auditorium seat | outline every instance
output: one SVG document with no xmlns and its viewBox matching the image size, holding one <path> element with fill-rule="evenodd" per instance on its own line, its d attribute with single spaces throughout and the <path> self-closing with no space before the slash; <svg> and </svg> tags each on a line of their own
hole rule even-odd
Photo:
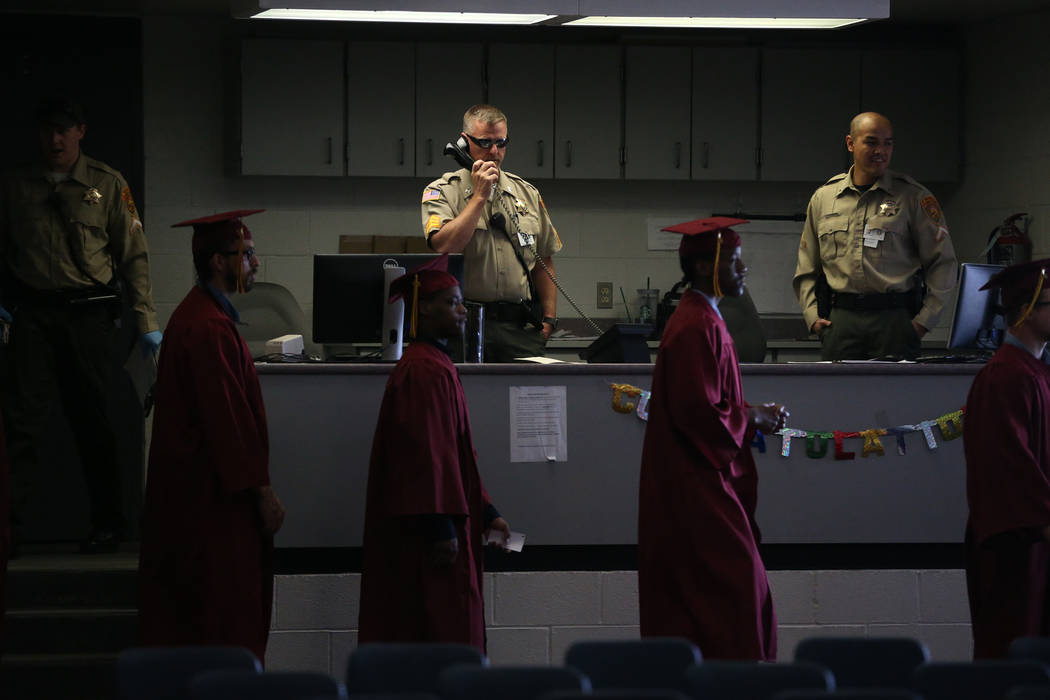
<svg viewBox="0 0 1050 700">
<path fill-rule="evenodd" d="M 579 670 L 587 676 L 595 690 L 606 689 L 685 689 L 685 672 L 687 668 L 701 661 L 701 652 L 690 641 L 679 638 L 645 638 L 628 640 L 597 640 L 576 642 L 568 648 L 564 661 L 565 665 Z"/>
<path fill-rule="evenodd" d="M 912 687 L 927 700 L 1002 700 L 1012 688 L 1019 686 L 1036 686 L 1050 684 L 1050 670 L 1041 663 L 1028 660 L 980 660 L 972 662 L 955 662 L 927 663 L 918 667 L 913 674 Z"/>
<path fill-rule="evenodd" d="M 834 691 L 785 691 L 774 696 L 772 700 L 925 700 L 913 690 L 901 688 L 854 688 Z"/>
<path fill-rule="evenodd" d="M 652 688 L 654 689 L 617 689 L 595 690 L 591 692 L 583 691 L 560 691 L 546 694 L 540 697 L 539 700 L 690 700 L 689 696 L 675 690 Z"/>
<path fill-rule="evenodd" d="M 345 689 L 340 682 L 326 674 L 311 672 L 275 672 L 257 673 L 240 670 L 217 670 L 196 675 L 188 684 L 188 700 L 297 700 L 310 697 L 323 697 L 335 700 L 345 700 L 347 696 Z"/>
<path fill-rule="evenodd" d="M 1050 637 L 1023 637 L 1012 640 L 1008 650 L 1008 656 L 1013 659 L 1023 659 L 1039 661 L 1046 663 L 1050 663 Z"/>
<path fill-rule="evenodd" d="M 687 669 L 686 676 L 690 694 L 698 700 L 769 700 L 779 692 L 795 689 L 804 690 L 834 690 L 836 686 L 832 673 L 827 669 L 813 663 L 764 663 L 745 661 L 707 661 Z"/>
<path fill-rule="evenodd" d="M 587 677 L 575 669 L 565 667 L 543 666 L 509 666 L 494 668 L 471 666 L 455 666 L 441 673 L 441 695 L 444 700 L 538 700 L 541 696 L 554 691 L 590 691 L 591 687 Z"/>
<path fill-rule="evenodd" d="M 188 683 L 196 674 L 223 669 L 232 669 L 261 673 L 262 667 L 258 659 L 247 649 L 232 647 L 190 646 L 186 647 L 145 647 L 128 649 L 120 653 L 117 660 L 117 675 L 122 700 L 185 700 Z"/>
<path fill-rule="evenodd" d="M 930 654 L 922 641 L 904 637 L 815 637 L 802 640 L 795 649 L 794 660 L 815 663 L 832 670 L 838 688 L 881 687 L 909 688 L 915 668 L 929 660 Z"/>
<path fill-rule="evenodd" d="M 351 654 L 348 661 L 346 677 L 346 686 L 350 694 L 427 693 L 437 695 L 440 691 L 440 675 L 443 670 L 455 665 L 488 666 L 488 659 L 476 648 L 470 645 L 435 643 L 372 643 L 359 646 Z"/>
</svg>

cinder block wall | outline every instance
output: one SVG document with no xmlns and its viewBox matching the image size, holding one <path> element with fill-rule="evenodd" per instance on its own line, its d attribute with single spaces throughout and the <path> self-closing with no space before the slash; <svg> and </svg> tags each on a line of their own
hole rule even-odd
<svg viewBox="0 0 1050 700">
<path fill-rule="evenodd" d="M 830 570 L 826 571 L 772 571 L 769 575 L 779 622 L 779 660 L 790 660 L 799 639 L 817 635 L 886 636 L 911 636 L 925 641 L 935 660 L 967 660 L 973 655 L 964 573 L 960 570 Z M 486 621 L 488 630 L 488 653 L 493 664 L 560 664 L 569 645 L 576 640 L 633 638 L 639 636 L 636 571 L 587 572 L 514 572 L 485 574 Z M 277 576 L 273 624 L 267 656 L 267 667 L 272 670 L 314 670 L 344 677 L 347 657 L 355 646 L 360 584 L 360 574 Z"/>
</svg>

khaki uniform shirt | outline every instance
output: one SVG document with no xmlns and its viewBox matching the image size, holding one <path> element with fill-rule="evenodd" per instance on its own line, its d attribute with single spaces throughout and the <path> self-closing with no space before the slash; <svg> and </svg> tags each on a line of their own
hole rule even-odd
<svg viewBox="0 0 1050 700">
<path fill-rule="evenodd" d="M 798 253 L 798 261 L 793 283 L 808 329 L 818 319 L 817 302 L 814 289 L 817 274 L 822 266 L 832 291 L 855 293 L 905 292 L 915 285 L 913 277 L 920 269 L 924 271 L 927 294 L 922 308 L 913 320 L 928 329 L 936 325 L 943 311 L 946 300 L 957 284 L 957 261 L 944 216 L 935 197 L 919 183 L 904 174 L 887 171 L 864 193 L 852 185 L 852 167 L 849 172 L 836 175 L 816 191 L 810 201 Z"/>
<path fill-rule="evenodd" d="M 491 217 L 498 212 L 509 218 L 495 200 L 487 202 L 473 235 L 464 251 L 464 267 L 463 292 L 465 298 L 475 301 L 517 301 L 529 298 L 529 283 L 514 251 L 518 248 L 530 270 L 534 267 L 536 256 L 548 258 L 561 249 L 562 245 L 537 189 L 525 180 L 511 173 L 501 170 L 497 196 L 502 197 L 507 209 L 517 213 L 520 230 L 535 237 L 534 254 L 519 245 L 511 223 L 507 222 L 507 231 L 514 240 L 513 245 L 506 237 L 502 229 L 490 226 Z M 473 195 L 470 171 L 464 168 L 457 171 L 447 173 L 424 188 L 421 207 L 424 236 L 428 237 L 461 212 Z"/>
<path fill-rule="evenodd" d="M 43 166 L 25 168 L 5 178 L 0 195 L 0 261 L 17 280 L 32 289 L 43 291 L 89 287 L 95 283 L 80 270 L 73 257 L 77 255 L 84 270 L 99 282 L 110 283 L 115 268 L 125 282 L 125 293 L 129 295 L 140 333 L 160 330 L 151 294 L 147 247 L 142 225 L 129 188 L 120 173 L 101 162 L 81 154 L 67 180 L 54 184 Z"/>
</svg>

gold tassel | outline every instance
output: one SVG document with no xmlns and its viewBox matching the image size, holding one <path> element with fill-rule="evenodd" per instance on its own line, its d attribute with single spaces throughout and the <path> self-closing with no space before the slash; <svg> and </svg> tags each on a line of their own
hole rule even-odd
<svg viewBox="0 0 1050 700">
<path fill-rule="evenodd" d="M 410 320 L 410 327 L 409 332 L 411 338 L 415 338 L 417 333 L 418 307 L 419 289 L 421 284 L 417 273 L 413 280 L 413 287 L 412 302 Z"/>
<path fill-rule="evenodd" d="M 719 275 L 719 269 L 720 253 L 722 238 L 720 230 L 717 235 L 715 260 L 714 261 L 713 284 L 714 297 L 722 297 L 718 279 Z"/>
<path fill-rule="evenodd" d="M 239 230 L 238 251 L 237 281 L 236 287 L 237 293 L 242 294 L 246 291 L 245 287 L 244 256 L 244 244 L 243 229 Z"/>
<path fill-rule="evenodd" d="M 1042 269 L 1040 273 L 1040 277 L 1036 287 L 1035 292 L 1029 304 L 1021 316 L 1011 327 L 1018 327 L 1026 320 L 1033 310 L 1038 299 L 1041 293 L 1046 276 L 1046 270 Z"/>
</svg>

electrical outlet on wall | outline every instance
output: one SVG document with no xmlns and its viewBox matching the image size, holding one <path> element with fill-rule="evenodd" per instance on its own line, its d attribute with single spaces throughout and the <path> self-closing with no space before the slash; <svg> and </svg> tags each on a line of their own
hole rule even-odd
<svg viewBox="0 0 1050 700">
<path fill-rule="evenodd" d="M 609 309 L 613 308 L 613 284 L 610 282 L 597 282 L 597 309 Z"/>
</svg>

